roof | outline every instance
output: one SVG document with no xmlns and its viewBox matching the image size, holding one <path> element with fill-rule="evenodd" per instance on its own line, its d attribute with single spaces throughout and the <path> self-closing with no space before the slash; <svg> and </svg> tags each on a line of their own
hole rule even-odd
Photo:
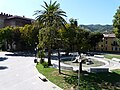
<svg viewBox="0 0 120 90">
<path fill-rule="evenodd" d="M 7 20 L 12 19 L 23 19 L 28 20 L 32 20 L 32 19 L 24 17 L 23 15 L 23 17 L 15 15 L 16 16 L 7 17 Z"/>
<path fill-rule="evenodd" d="M 108 37 L 115 38 L 116 37 L 115 34 L 103 34 L 104 37 Z"/>
</svg>

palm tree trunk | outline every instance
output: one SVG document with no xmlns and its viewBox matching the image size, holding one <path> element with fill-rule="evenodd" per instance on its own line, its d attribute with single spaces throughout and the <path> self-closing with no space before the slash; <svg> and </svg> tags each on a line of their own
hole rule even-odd
<svg viewBox="0 0 120 90">
<path fill-rule="evenodd" d="M 48 66 L 51 66 L 51 47 L 49 45 L 48 50 Z"/>
<path fill-rule="evenodd" d="M 59 64 L 58 62 L 59 66 L 59 74 L 61 74 L 60 62 L 60 50 L 58 48 L 58 56 Z"/>
</svg>

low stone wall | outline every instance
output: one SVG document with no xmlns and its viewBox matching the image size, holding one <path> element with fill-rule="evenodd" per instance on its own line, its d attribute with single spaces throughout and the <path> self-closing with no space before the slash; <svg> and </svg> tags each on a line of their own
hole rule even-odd
<svg viewBox="0 0 120 90">
<path fill-rule="evenodd" d="M 109 72 L 109 68 L 101 68 L 93 67 L 89 69 L 89 72 L 92 73 L 96 73 L 105 72 Z"/>
<path fill-rule="evenodd" d="M 112 58 L 112 60 L 120 63 L 120 59 L 116 58 Z"/>
<path fill-rule="evenodd" d="M 94 57 L 99 58 L 104 58 L 104 56 L 102 55 L 94 55 Z"/>
</svg>

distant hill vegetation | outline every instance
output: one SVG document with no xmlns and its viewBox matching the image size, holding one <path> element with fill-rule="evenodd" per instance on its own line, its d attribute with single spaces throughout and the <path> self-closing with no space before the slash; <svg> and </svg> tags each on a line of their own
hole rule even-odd
<svg viewBox="0 0 120 90">
<path fill-rule="evenodd" d="M 113 26 L 111 25 L 102 25 L 98 24 L 94 25 L 93 24 L 89 25 L 80 25 L 81 28 L 94 32 L 108 33 L 112 33 L 113 29 Z"/>
</svg>

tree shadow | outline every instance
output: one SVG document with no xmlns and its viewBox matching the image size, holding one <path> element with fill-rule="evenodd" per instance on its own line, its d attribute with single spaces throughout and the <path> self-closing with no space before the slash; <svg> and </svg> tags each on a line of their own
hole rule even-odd
<svg viewBox="0 0 120 90">
<path fill-rule="evenodd" d="M 110 72 L 106 73 L 84 73 L 80 75 L 80 88 L 84 90 L 103 90 L 101 89 L 108 90 L 120 90 L 120 74 L 118 74 L 114 72 Z M 77 87 L 78 83 L 78 76 L 69 75 L 71 76 L 67 75 L 68 76 L 64 77 L 65 82 L 66 82 L 73 85 Z"/>
<path fill-rule="evenodd" d="M 67 76 L 74 76 L 72 75 L 61 72 L 60 74 Z"/>
<path fill-rule="evenodd" d="M 0 66 L 0 70 L 8 69 L 8 67 L 4 66 Z"/>
<path fill-rule="evenodd" d="M 95 83 L 96 82 L 99 86 L 101 88 L 107 89 L 110 90 L 120 90 L 120 74 L 118 74 L 114 72 L 110 72 L 106 73 L 100 73 L 92 74 L 90 75 L 92 80 L 93 78 Z"/>
<path fill-rule="evenodd" d="M 12 52 L 12 54 L 4 54 L 7 56 L 19 56 L 30 57 L 34 57 L 36 55 L 34 53 L 30 52 Z"/>
<path fill-rule="evenodd" d="M 4 61 L 8 59 L 9 58 L 4 57 L 0 57 L 0 61 Z"/>
</svg>

